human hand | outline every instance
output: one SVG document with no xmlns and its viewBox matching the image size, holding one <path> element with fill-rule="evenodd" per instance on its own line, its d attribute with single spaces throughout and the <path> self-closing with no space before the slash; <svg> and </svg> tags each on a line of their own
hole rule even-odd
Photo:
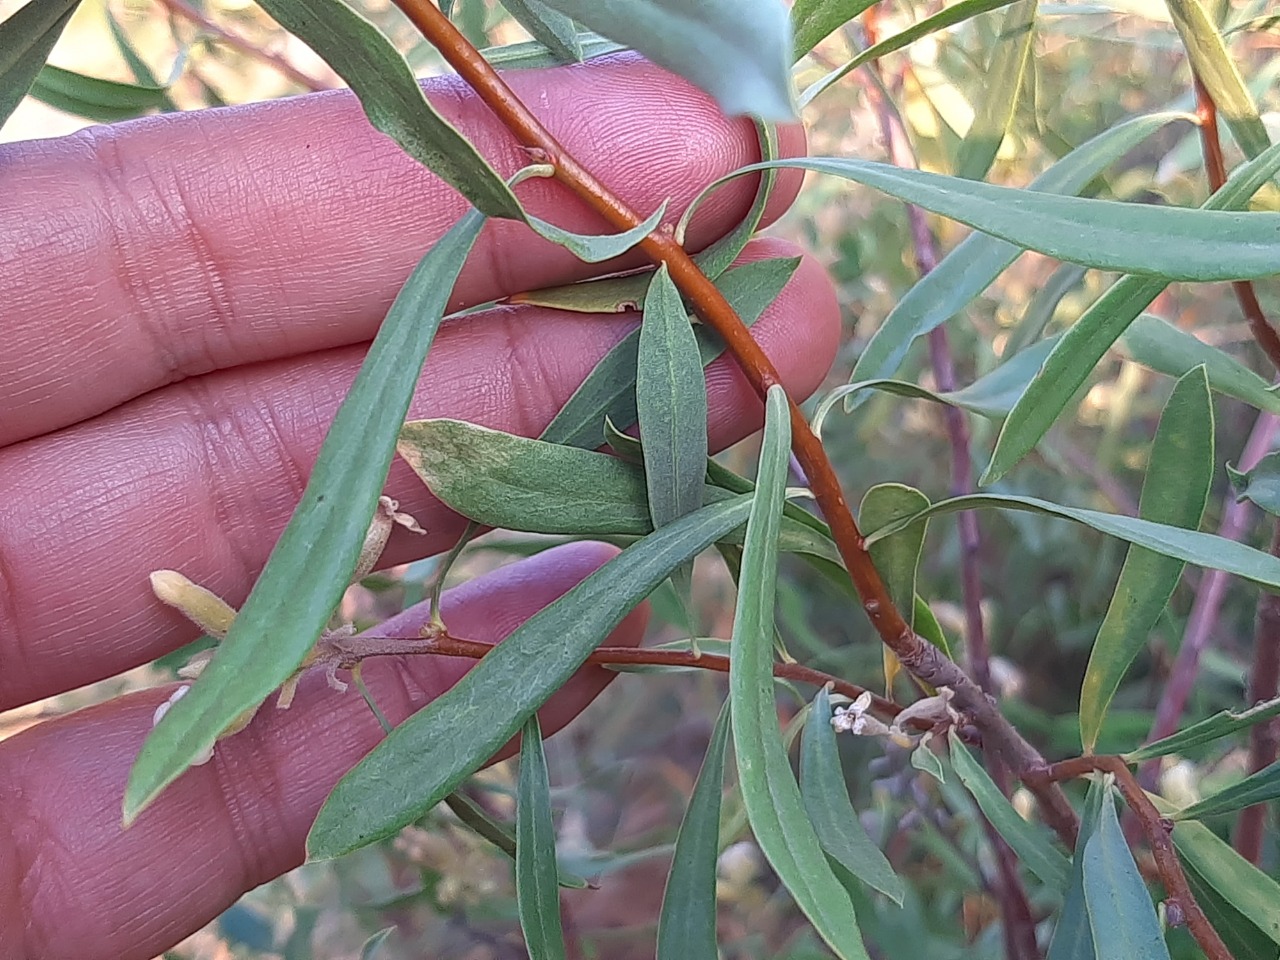
<svg viewBox="0 0 1280 960">
<path fill-rule="evenodd" d="M 194 638 L 194 627 L 150 596 L 148 572 L 174 568 L 239 605 L 298 500 L 328 424 L 393 296 L 422 253 L 462 213 L 466 202 L 369 127 L 352 96 L 335 92 L 228 110 L 157 117 L 66 138 L 0 146 L 0 330 L 0 711 L 146 664 Z M 289 711 L 265 709 L 246 730 L 219 743 L 212 762 L 187 772 L 124 832 L 119 822 L 126 773 L 168 688 L 135 694 L 36 725 L 0 745 L 0 958 L 150 958 L 217 915 L 245 891 L 299 864 L 306 832 L 328 790 L 382 735 L 362 700 L 310 676 Z M 722 119 L 707 100 L 670 75 L 632 58 L 614 58 L 577 68 L 514 74 L 511 83 L 582 160 L 643 213 L 671 196 L 674 217 L 710 179 L 757 158 L 751 125 Z M 608 348 L 636 324 L 636 316 L 599 317 L 508 305 L 446 325 L 436 339 L 410 415 L 456 417 L 535 437 Z M 611 547 L 576 543 L 505 568 L 448 593 L 443 614 L 459 636 L 495 641 L 612 556 Z M 835 353 L 839 311 L 818 264 L 808 259 L 754 331 L 796 396 L 815 389 Z M 637 257 L 593 269 L 513 223 L 489 223 L 454 293 L 453 308 L 641 263 Z M 456 681 L 468 664 L 431 657 L 368 663 L 365 679 L 395 723 Z M 401 562 L 451 546 L 462 525 L 398 462 L 386 489 L 429 530 L 425 538 L 394 534 L 383 563 Z M 759 428 L 762 407 L 726 357 L 708 369 L 712 445 L 719 449 Z M 519 149 L 464 87 L 447 79 L 429 85 L 434 102 L 507 174 L 525 163 Z M 571 229 L 597 233 L 600 222 L 553 184 L 535 180 L 519 188 L 531 211 Z M 688 237 L 695 248 L 727 231 L 743 215 L 755 186 L 746 177 L 719 191 Z M 544 730 L 561 727 L 601 690 L 613 674 L 585 668 L 543 710 Z M 377 630 L 413 635 L 429 614 L 418 606 Z M 607 643 L 637 644 L 646 621 L 633 611 Z M 775 218 L 794 196 L 799 177 L 784 173 L 767 216 Z M 760 240 L 747 249 L 749 259 L 794 253 L 780 240 Z M 799 131 L 784 134 L 784 152 L 802 149 Z"/>
</svg>

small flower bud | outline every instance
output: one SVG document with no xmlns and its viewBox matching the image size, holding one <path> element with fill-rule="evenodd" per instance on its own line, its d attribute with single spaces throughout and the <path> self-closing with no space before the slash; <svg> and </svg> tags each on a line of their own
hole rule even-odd
<svg viewBox="0 0 1280 960">
<path fill-rule="evenodd" d="M 161 601 L 177 609 L 208 634 L 220 639 L 226 635 L 236 615 L 236 611 L 215 594 L 193 582 L 179 572 L 171 570 L 161 570 L 150 573 L 150 582 L 153 593 Z"/>
</svg>

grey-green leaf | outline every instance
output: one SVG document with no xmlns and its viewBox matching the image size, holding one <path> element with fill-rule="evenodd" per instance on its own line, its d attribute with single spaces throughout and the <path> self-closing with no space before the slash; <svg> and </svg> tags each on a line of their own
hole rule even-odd
<svg viewBox="0 0 1280 960">
<path fill-rule="evenodd" d="M 375 960 L 381 953 L 382 947 L 388 938 L 395 932 L 396 928 L 392 926 L 383 929 L 370 936 L 361 947 L 360 960 Z"/>
<path fill-rule="evenodd" d="M 842 960 L 863 960 L 866 956 L 849 896 L 833 873 L 809 819 L 783 745 L 777 721 L 772 673 L 772 641 L 778 553 L 777 542 L 784 498 L 790 440 L 789 412 L 785 392 L 775 385 L 767 394 L 765 435 L 742 559 L 738 599 L 735 612 L 730 672 L 733 737 L 743 801 L 755 838 L 777 875 L 824 940 Z"/>
<path fill-rule="evenodd" d="M 927 529 L 927 521 L 908 526 L 871 546 L 869 553 L 886 586 L 896 608 L 906 613 L 909 625 L 913 623 L 914 616 L 917 569 Z M 922 492 L 913 487 L 896 483 L 883 483 L 871 487 L 864 496 L 858 512 L 859 525 L 864 530 L 875 530 L 905 518 L 917 515 L 928 508 L 930 501 Z"/>
<path fill-rule="evenodd" d="M 1228 465 L 1227 470 L 1238 502 L 1248 500 L 1267 512 L 1276 515 L 1280 515 L 1280 452 L 1272 452 L 1263 457 L 1251 470 L 1242 472 Z"/>
<path fill-rule="evenodd" d="M 967 237 L 939 263 L 938 267 L 919 280 L 897 303 L 860 355 L 849 382 L 890 377 L 899 367 L 912 343 L 960 311 L 984 290 L 1024 251 L 1014 244 L 981 232 Z M 1080 191 L 1118 157 L 1173 121 L 1189 119 L 1186 114 L 1169 112 L 1142 116 L 1120 123 L 1077 147 L 1033 180 L 1027 189 L 1063 195 Z M 857 403 L 851 399 L 849 409 Z"/>
<path fill-rule="evenodd" d="M 1276 955 L 1276 945 L 1280 945 L 1280 883 L 1245 859 L 1203 824 L 1193 821 L 1184 821 L 1176 824 L 1172 833 L 1173 842 L 1184 865 L 1195 870 L 1201 878 L 1262 932 L 1273 944 L 1269 954 L 1273 959 Z"/>
<path fill-rule="evenodd" d="M 746 520 L 751 498 L 741 497 L 708 506 L 637 542 L 528 620 L 470 670 L 461 681 L 395 729 L 338 784 L 323 805 L 307 841 L 311 858 L 331 858 L 390 835 L 429 810 L 518 731 L 528 717 L 560 687 L 632 609 L 677 567 Z"/>
<path fill-rule="evenodd" d="M 534 712 L 523 725 L 517 790 L 515 880 L 517 910 L 530 960 L 564 960 L 566 953 L 559 907 L 558 872 L 548 773 L 538 717 Z"/>
<path fill-rule="evenodd" d="M 482 212 L 490 216 L 523 220 L 521 207 L 508 186 L 466 138 L 434 109 L 423 93 L 406 62 L 387 37 L 342 0 L 259 0 L 259 4 L 272 18 L 318 53 L 354 90 L 373 126 L 390 137 L 410 155 L 457 189 Z"/>
<path fill-rule="evenodd" d="M 1125 763 L 1134 764 L 1173 753 L 1183 753 L 1191 747 L 1221 739 L 1242 730 L 1280 715 L 1280 698 L 1260 703 L 1250 709 L 1238 712 L 1223 710 L 1170 736 L 1139 748 L 1124 755 Z"/>
<path fill-rule="evenodd" d="M 1071 880 L 1064 895 L 1063 904 L 1045 960 L 1095 960 L 1092 931 L 1084 890 L 1084 851 L 1089 840 L 1096 831 L 1106 793 L 1100 782 L 1095 780 L 1090 786 L 1086 798 L 1072 864 Z"/>
<path fill-rule="evenodd" d="M 1280 761 L 1276 761 L 1242 780 L 1214 794 L 1175 812 L 1172 817 L 1177 820 L 1199 819 L 1232 812 L 1280 797 Z"/>
<path fill-rule="evenodd" d="M 502 0 L 504 8 L 538 41 L 556 56 L 559 61 L 565 63 L 577 62 L 583 60 L 583 51 L 576 26 L 570 18 L 548 6 L 539 0 Z"/>
<path fill-rule="evenodd" d="M 655 530 L 701 506 L 708 450 L 707 429 L 707 396 L 699 347 L 679 293 L 663 264 L 654 275 L 646 300 L 640 336 L 636 383 L 636 398 L 650 516 Z"/>
<path fill-rule="evenodd" d="M 784 121 L 794 118 L 790 77 L 791 32 L 786 9 L 779 0 L 651 0 L 543 0 L 549 5 L 597 33 L 636 49 L 652 61 L 684 77 L 714 97 L 727 115 L 753 115 L 765 120 Z"/>
<path fill-rule="evenodd" d="M 853 877 L 884 894 L 901 907 L 905 893 L 905 886 L 884 855 L 864 830 L 852 805 L 845 785 L 834 731 L 831 725 L 832 710 L 828 693 L 823 687 L 817 693 L 804 729 L 801 744 L 800 787 L 806 813 L 816 832 L 822 848 L 835 863 Z"/>
<path fill-rule="evenodd" d="M 660 225 L 666 210 L 665 200 L 652 215 L 635 227 L 617 234 L 591 235 L 574 233 L 532 216 L 525 216 L 526 221 L 534 230 L 545 238 L 563 246 L 584 262 L 597 263 L 618 257 L 638 244 Z"/>
<path fill-rule="evenodd" d="M 815 46 L 838 28 L 852 20 L 874 4 L 874 0 L 796 0 L 791 9 L 791 18 L 794 41 L 792 55 L 792 61 L 798 61 L 812 50 Z"/>
<path fill-rule="evenodd" d="M 146 86 L 101 79 L 46 64 L 40 71 L 30 89 L 30 95 L 57 109 L 103 123 L 116 122 L 142 115 L 151 110 L 163 109 L 169 101 L 167 88 L 160 86 Z"/>
<path fill-rule="evenodd" d="M 1212 400 L 1205 368 L 1201 365 L 1178 380 L 1165 407 L 1151 449 L 1139 504 L 1139 514 L 1144 520 L 1197 530 L 1203 517 L 1214 472 L 1214 420 Z M 1182 574 L 1184 562 L 1135 546 L 1130 546 L 1106 614 L 1094 642 L 1081 689 L 1079 719 L 1084 752 L 1093 751 L 1110 703 L 1131 663 L 1147 643 L 1150 632 L 1164 610 Z"/>
<path fill-rule="evenodd" d="M 30 0 L 0 24 L 0 127 L 7 120 L 25 96 L 43 67 L 53 47 L 78 5 L 79 0 Z"/>
<path fill-rule="evenodd" d="M 147 738 L 130 773 L 124 799 L 124 822 L 128 823 L 218 737 L 244 710 L 258 705 L 296 670 L 327 624 L 352 575 L 394 452 L 396 439 L 431 344 L 445 312 L 449 295 L 485 219 L 472 210 L 435 244 L 416 267 L 392 305 L 324 441 L 299 504 L 226 638 L 190 692 L 175 704 Z"/>
<path fill-rule="evenodd" d="M 1169 954 L 1152 901 L 1123 835 L 1112 798 L 1108 796 L 1103 803 L 1097 827 L 1084 846 L 1083 859 L 1083 886 L 1086 906 L 1093 933 L 1093 945 L 1097 960 L 1169 960 Z"/>
<path fill-rule="evenodd" d="M 1053 847 L 1045 832 L 1025 820 L 1015 809 L 979 762 L 972 755 L 952 730 L 950 737 L 950 752 L 952 765 L 964 786 L 971 794 L 990 823 L 1015 852 L 1022 864 L 1053 890 L 1065 890 L 1070 882 L 1071 868 L 1069 860 Z"/>
<path fill-rule="evenodd" d="M 727 702 L 720 713 L 676 839 L 671 868 L 667 880 L 657 930 L 657 960 L 717 960 L 716 917 L 716 881 L 725 753 L 730 727 L 730 710 Z"/>
</svg>

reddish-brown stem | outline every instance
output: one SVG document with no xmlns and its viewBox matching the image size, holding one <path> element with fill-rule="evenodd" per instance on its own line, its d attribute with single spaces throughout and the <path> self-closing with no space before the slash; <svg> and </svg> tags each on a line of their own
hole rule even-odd
<svg viewBox="0 0 1280 960">
<path fill-rule="evenodd" d="M 267 63 L 295 83 L 311 91 L 320 91 L 329 88 L 299 70 L 282 57 L 265 50 L 247 39 L 217 24 L 184 0 L 157 0 L 160 4 L 173 14 L 194 24 L 203 31 L 216 37 L 227 46 Z"/>
<path fill-rule="evenodd" d="M 1232 960 L 1231 954 L 1193 896 L 1170 835 L 1172 823 L 1162 816 L 1139 784 L 1134 774 L 1121 758 L 1114 756 L 1083 756 L 1054 764 L 1042 771 L 1044 779 L 1050 781 L 1073 779 L 1094 771 L 1113 774 L 1119 791 L 1137 818 L 1151 848 L 1159 875 L 1168 897 L 1181 908 L 1189 930 L 1209 960 Z"/>
<path fill-rule="evenodd" d="M 983 735 L 984 743 L 1003 753 L 1013 770 L 1020 772 L 1043 764 L 1042 758 L 1001 715 L 993 702 L 955 663 L 914 633 L 892 601 L 870 558 L 830 461 L 796 403 L 789 402 L 794 448 L 867 614 L 880 637 L 914 676 L 935 687 L 948 686 L 955 692 L 953 704 L 968 715 Z M 625 230 L 640 224 L 642 218 L 576 161 L 520 100 L 500 76 L 430 0 L 395 0 L 396 4 L 523 145 L 553 167 L 556 178 L 616 229 Z M 781 381 L 776 369 L 720 292 L 671 235 L 661 231 L 649 235 L 639 246 L 656 263 L 665 263 L 676 286 L 690 300 L 703 320 L 721 336 L 739 366 L 760 397 Z M 1040 796 L 1047 821 L 1064 836 L 1073 837 L 1077 820 L 1066 797 L 1054 786 Z"/>
</svg>

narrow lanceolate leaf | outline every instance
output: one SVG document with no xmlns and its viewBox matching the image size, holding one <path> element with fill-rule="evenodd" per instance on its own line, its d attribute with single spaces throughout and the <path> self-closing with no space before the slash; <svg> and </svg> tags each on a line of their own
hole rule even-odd
<svg viewBox="0 0 1280 960">
<path fill-rule="evenodd" d="M 583 60 L 583 51 L 576 26 L 570 18 L 546 5 L 539 0 L 503 0 L 503 5 L 508 11 L 530 34 L 564 63 L 577 62 Z"/>
<path fill-rule="evenodd" d="M 1155 435 L 1140 498 L 1139 515 L 1146 520 L 1191 529 L 1200 527 L 1214 472 L 1214 415 L 1208 380 L 1204 367 L 1197 367 L 1178 380 L 1166 405 Z M 1080 731 L 1085 752 L 1092 752 L 1113 697 L 1132 661 L 1145 646 L 1151 630 L 1165 608 L 1182 573 L 1184 562 L 1134 545 L 1129 550 L 1103 622 L 1094 643 L 1082 685 L 1079 714 Z"/>
<path fill-rule="evenodd" d="M 864 533 L 869 545 L 925 517 L 978 508 L 1012 509 L 1069 519 L 1108 535 L 1199 566 L 1223 570 L 1265 587 L 1280 588 L 1280 560 L 1269 554 L 1218 536 L 1135 518 L 1066 506 L 1035 498 L 1009 495 L 974 494 L 936 502 L 921 514 L 878 530 Z"/>
<path fill-rule="evenodd" d="M 983 486 L 998 480 L 1038 443 L 1110 347 L 1168 283 L 1163 279 L 1132 276 L 1120 279 L 1068 329 L 1005 421 L 990 463 L 980 481 Z M 1203 209 L 1219 211 L 1239 208 L 1280 170 L 1280 146 L 1275 146 L 1241 167 L 1229 181 L 1206 202 Z"/>
<path fill-rule="evenodd" d="M 1204 882 L 1261 931 L 1272 944 L 1268 955 L 1274 960 L 1280 940 L 1280 883 L 1245 859 L 1203 824 L 1193 821 L 1182 821 L 1173 828 L 1172 837 L 1177 851 L 1185 866 L 1195 870 Z"/>
<path fill-rule="evenodd" d="M 986 289 L 1023 251 L 1016 245 L 981 232 L 967 237 L 941 261 L 937 268 L 918 281 L 898 302 L 862 352 L 850 377 L 851 382 L 889 377 L 897 370 L 913 342 L 955 315 Z M 1184 113 L 1166 112 L 1130 119 L 1098 135 L 1067 154 L 1031 182 L 1027 189 L 1054 194 L 1073 194 L 1080 191 L 1116 159 L 1171 122 L 1191 119 Z"/>
<path fill-rule="evenodd" d="M 793 34 L 793 44 L 792 61 L 798 61 L 813 49 L 816 45 L 841 26 L 855 18 L 873 4 L 875 0 L 796 0 L 791 9 L 791 19 Z"/>
<path fill-rule="evenodd" d="M 1239 911 L 1216 890 L 1184 856 L 1183 869 L 1190 890 L 1211 924 L 1221 937 L 1233 960 L 1277 960 L 1277 946 L 1249 917 Z"/>
<path fill-rule="evenodd" d="M 1084 892 L 1084 852 L 1088 842 L 1097 830 L 1102 804 L 1108 792 L 1095 780 L 1089 787 L 1081 817 L 1080 829 L 1073 858 L 1071 879 L 1063 898 L 1063 904 L 1045 960 L 1095 960 L 1092 930 Z"/>
<path fill-rule="evenodd" d="M 1095 268 L 1144 276 L 1193 282 L 1257 279 L 1280 272 L 1280 213 L 1232 211 L 1223 207 L 1220 190 L 1217 202 L 1193 209 L 1054 195 L 978 182 L 854 158 L 810 157 L 748 165 L 718 182 L 759 169 L 794 167 L 853 180 L 1015 244 L 1060 259 Z"/>
<path fill-rule="evenodd" d="M 659 226 L 665 213 L 666 205 L 665 201 L 654 213 L 644 221 L 631 229 L 617 234 L 601 235 L 585 235 L 571 232 L 535 217 L 522 215 L 530 227 L 545 238 L 566 247 L 579 259 L 588 263 L 597 263 L 617 257 L 634 247 Z"/>
<path fill-rule="evenodd" d="M 782 121 L 794 118 L 789 67 L 792 42 L 787 12 L 780 0 L 702 0 L 694 4 L 683 0 L 543 0 L 549 5 L 599 34 L 636 49 L 652 61 L 684 77 L 714 97 L 725 113 L 732 115 L 750 114 L 765 120 Z"/>
<path fill-rule="evenodd" d="M 636 396 L 650 516 L 655 530 L 701 507 L 707 456 L 707 396 L 700 355 L 694 333 L 679 293 L 663 264 L 655 274 L 646 300 L 640 336 L 636 383 Z"/>
<path fill-rule="evenodd" d="M 377 28 L 341 0 L 260 0 L 259 5 L 275 20 L 319 54 L 353 89 L 374 127 L 390 137 L 408 153 L 462 193 L 480 211 L 490 216 L 523 219 L 519 203 L 505 182 L 458 130 L 445 120 L 427 100 L 403 57 Z"/>
<path fill-rule="evenodd" d="M 1191 66 L 1216 105 L 1218 114 L 1227 125 L 1238 144 L 1247 156 L 1254 157 L 1270 146 L 1270 139 L 1253 99 L 1216 26 L 1200 0 L 1166 0 L 1166 4 L 1186 49 Z"/>
<path fill-rule="evenodd" d="M 831 725 L 832 709 L 827 691 L 824 687 L 816 694 L 804 731 L 801 744 L 800 787 L 806 813 L 816 832 L 823 849 L 839 869 L 901 905 L 905 894 L 904 883 L 863 828 L 849 798 L 843 775 L 834 731 Z"/>
<path fill-rule="evenodd" d="M 968 179 L 983 179 L 994 161 L 1015 114 L 1034 37 L 1037 0 L 1020 0 L 1005 11 L 1000 29 L 983 77 L 982 96 L 977 102 L 973 121 L 960 146 L 955 165 L 955 175 Z"/>
<path fill-rule="evenodd" d="M 913 617 L 917 570 L 927 528 L 927 521 L 902 528 L 892 536 L 876 542 L 869 551 L 896 608 L 907 613 L 909 623 Z M 872 486 L 864 496 L 858 512 L 859 524 L 863 530 L 876 530 L 908 517 L 916 516 L 928 508 L 930 500 L 917 488 L 895 483 L 885 483 Z"/>
<path fill-rule="evenodd" d="M 485 219 L 474 210 L 466 215 L 424 256 L 396 298 L 325 438 L 301 501 L 216 655 L 187 695 L 178 701 L 149 735 L 130 774 L 124 797 L 125 823 L 132 820 L 245 710 L 258 705 L 296 670 L 327 624 L 353 573 L 394 453 L 396 438 L 455 281 Z"/>
<path fill-rule="evenodd" d="M 1222 711 L 1168 737 L 1144 746 L 1124 755 L 1125 763 L 1134 764 L 1173 753 L 1182 753 L 1191 747 L 1221 739 L 1242 730 L 1280 715 L 1280 698 L 1263 702 L 1247 710 L 1237 712 Z"/>
<path fill-rule="evenodd" d="M 41 70 L 30 89 L 31 96 L 60 110 L 100 122 L 111 123 L 139 116 L 150 111 L 164 108 L 169 101 L 167 88 L 160 86 L 146 86 L 101 79 L 46 64 Z"/>
<path fill-rule="evenodd" d="M 676 839 L 671 868 L 667 879 L 658 926 L 656 960 L 717 960 L 716 919 L 716 883 L 723 776 L 730 721 L 729 705 L 725 704 L 720 713 Z"/>
<path fill-rule="evenodd" d="M 721 276 L 733 263 L 759 228 L 778 172 L 771 170 L 762 173 L 753 202 L 746 215 L 730 232 L 696 255 L 694 259 L 703 273 L 714 280 Z M 755 126 L 762 160 L 777 160 L 779 146 L 776 126 L 755 119 Z M 690 207 L 682 218 L 678 235 L 683 236 L 696 208 Z"/>
<path fill-rule="evenodd" d="M 1173 818 L 1179 820 L 1200 819 L 1232 812 L 1280 797 L 1280 761 L 1277 761 L 1223 790 L 1175 812 Z"/>
<path fill-rule="evenodd" d="M 79 0 L 27 0 L 29 1 L 0 24 L 0 127 L 5 122 L 25 96 L 43 67 L 54 45 L 78 5 Z"/>
<path fill-rule="evenodd" d="M 1280 452 L 1272 452 L 1263 457 L 1251 470 L 1242 472 L 1227 464 L 1227 471 L 1236 495 L 1237 502 L 1250 501 L 1269 513 L 1280 516 Z"/>
<path fill-rule="evenodd" d="M 1022 864 L 1053 890 L 1065 890 L 1070 882 L 1071 862 L 1055 849 L 1043 831 L 1027 821 L 1018 813 L 978 761 L 972 756 L 953 730 L 950 735 L 950 752 L 952 765 L 964 786 L 974 798 L 987 819 L 1018 856 Z"/>
<path fill-rule="evenodd" d="M 324 804 L 307 840 L 311 858 L 331 858 L 389 835 L 424 814 L 495 753 L 572 674 L 632 609 L 677 567 L 745 521 L 751 499 L 743 497 L 705 507 L 634 544 L 528 620 L 470 670 L 461 681 L 393 731 L 337 785 Z"/>
<path fill-rule="evenodd" d="M 1199 365 L 1205 367 L 1211 390 L 1233 397 L 1258 409 L 1280 415 L 1280 397 L 1266 380 L 1223 351 L 1212 346 L 1160 318 L 1143 313 L 1133 321 L 1117 342 L 1118 352 L 1134 361 L 1166 375 L 1180 377 Z"/>
<path fill-rule="evenodd" d="M 517 791 L 515 882 L 517 909 L 530 960 L 563 960 L 566 954 L 559 908 L 558 872 L 548 773 L 538 719 L 535 713 L 525 722 L 522 733 Z"/>
<path fill-rule="evenodd" d="M 1113 800 L 1109 795 L 1103 803 L 1096 829 L 1085 844 L 1083 856 L 1083 886 L 1086 906 L 1093 932 L 1093 945 L 1097 960 L 1168 960 L 1169 954 L 1152 901 L 1120 827 Z"/>
<path fill-rule="evenodd" d="M 738 599 L 735 612 L 730 677 L 734 746 L 744 804 L 756 840 L 783 884 L 832 950 L 843 960 L 866 957 L 850 898 L 828 864 L 790 768 L 777 723 L 772 676 L 772 638 L 777 569 L 777 539 L 782 515 L 790 440 L 789 414 L 785 392 L 775 385 L 766 398 L 766 424 L 755 493 L 743 552 Z"/>
<path fill-rule="evenodd" d="M 549 442 L 593 449 L 604 443 L 604 421 L 609 418 L 620 430 L 632 426 L 637 420 L 635 386 L 639 352 L 640 331 L 636 330 L 626 336 L 603 357 L 543 432 L 540 438 Z M 748 327 L 754 324 L 787 284 L 800 262 L 795 257 L 751 262 L 728 270 L 716 280 L 716 285 Z M 723 341 L 707 327 L 700 325 L 695 332 L 704 368 L 724 351 Z M 649 278 L 640 277 L 646 285 Z"/>
</svg>

